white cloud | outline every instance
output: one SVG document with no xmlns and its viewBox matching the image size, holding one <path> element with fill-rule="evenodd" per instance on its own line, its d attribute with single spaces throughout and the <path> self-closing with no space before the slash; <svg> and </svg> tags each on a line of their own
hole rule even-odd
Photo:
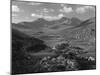
<svg viewBox="0 0 100 75">
<path fill-rule="evenodd" d="M 80 14 L 83 13 L 84 13 L 90 10 L 94 10 L 96 9 L 92 6 L 80 6 L 82 7 L 77 7 L 76 9 L 76 13 Z"/>
<path fill-rule="evenodd" d="M 67 13 L 73 12 L 73 11 L 72 7 L 68 7 L 63 5 L 62 4 L 63 8 L 59 10 L 60 12 Z"/>
<path fill-rule="evenodd" d="M 20 10 L 18 6 L 16 5 L 12 5 L 12 12 L 19 12 Z"/>
<path fill-rule="evenodd" d="M 58 17 L 60 18 L 64 17 L 64 14 L 59 14 Z"/>
<path fill-rule="evenodd" d="M 43 17 L 43 15 L 32 13 L 31 15 L 32 17 L 41 18 Z"/>
<path fill-rule="evenodd" d="M 48 20 L 56 20 L 61 18 L 65 15 L 62 14 L 59 14 L 56 16 L 47 15 L 39 14 L 32 13 L 31 16 L 37 18 L 42 18 Z"/>
<path fill-rule="evenodd" d="M 47 20 L 56 20 L 61 18 L 65 15 L 61 14 L 56 15 L 58 16 L 44 16 L 43 18 Z"/>
<path fill-rule="evenodd" d="M 52 9 L 42 8 L 44 9 L 39 10 L 37 9 L 36 11 L 38 14 L 33 13 L 31 16 L 37 17 L 42 18 L 40 17 L 47 16 L 49 14 L 50 14 L 56 10 Z"/>
</svg>

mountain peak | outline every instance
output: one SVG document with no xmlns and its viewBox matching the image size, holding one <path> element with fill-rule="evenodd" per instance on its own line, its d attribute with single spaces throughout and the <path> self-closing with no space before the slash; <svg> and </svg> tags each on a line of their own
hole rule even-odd
<svg viewBox="0 0 100 75">
<path fill-rule="evenodd" d="M 44 21 L 42 22 L 46 21 L 46 20 L 42 18 L 39 18 L 35 21 Z"/>
<path fill-rule="evenodd" d="M 67 20 L 69 18 L 65 17 L 62 17 L 61 20 Z"/>
<path fill-rule="evenodd" d="M 71 24 L 69 25 L 75 26 L 79 25 L 81 22 L 81 20 L 75 17 L 72 17 L 71 20 Z"/>
</svg>

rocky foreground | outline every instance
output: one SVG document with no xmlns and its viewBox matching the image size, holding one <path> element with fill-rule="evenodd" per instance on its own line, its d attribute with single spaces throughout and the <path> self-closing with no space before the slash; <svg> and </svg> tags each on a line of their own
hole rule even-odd
<svg viewBox="0 0 100 75">
<path fill-rule="evenodd" d="M 81 54 L 85 54 L 89 52 L 84 51 L 82 48 L 78 47 L 72 47 L 69 45 L 65 43 L 66 44 L 60 44 L 62 45 L 58 46 L 57 47 L 54 51 L 56 54 L 56 56 L 49 56 L 45 57 L 40 60 L 40 65 L 41 69 L 40 67 L 39 71 L 44 72 L 49 72 L 64 71 L 69 71 L 84 70 L 95 69 L 96 67 L 96 63 L 95 58 L 90 56 L 91 57 L 82 57 Z"/>
<path fill-rule="evenodd" d="M 79 47 L 74 47 L 70 45 L 67 43 L 63 43 L 63 44 L 55 46 L 55 49 L 50 48 L 50 49 L 51 50 L 46 50 L 48 53 L 48 51 L 56 55 L 52 56 L 48 55 L 46 55 L 42 57 L 41 55 L 41 57 L 30 55 L 33 53 L 31 52 L 26 52 L 22 54 L 24 55 L 20 55 L 22 56 L 18 58 L 14 61 L 13 62 L 14 66 L 13 64 L 13 74 L 17 74 L 32 73 L 38 73 L 49 72 L 53 72 L 68 71 L 84 70 L 87 70 L 96 69 L 96 62 L 95 58 L 91 56 L 87 57 L 88 56 L 84 57 L 80 55 L 85 54 L 89 53 L 83 49 Z M 48 49 L 49 49 L 49 48 L 45 48 Z M 19 56 L 18 54 L 17 57 Z"/>
</svg>

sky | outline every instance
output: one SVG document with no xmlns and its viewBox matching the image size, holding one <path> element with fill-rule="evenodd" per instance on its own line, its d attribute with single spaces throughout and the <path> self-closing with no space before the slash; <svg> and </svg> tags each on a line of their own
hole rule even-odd
<svg viewBox="0 0 100 75">
<path fill-rule="evenodd" d="M 42 18 L 49 21 L 61 19 L 62 17 L 73 18 L 71 17 L 76 17 L 80 19 L 81 20 L 85 20 L 90 18 L 95 17 L 95 6 L 83 5 L 70 4 L 58 3 L 49 3 L 43 2 L 27 1 L 17 1 L 13 0 L 12 3 L 12 10 L 11 8 L 12 15 L 11 13 L 12 19 L 12 23 L 17 23 L 25 21 L 34 21 L 38 19 L 38 18 Z"/>
</svg>

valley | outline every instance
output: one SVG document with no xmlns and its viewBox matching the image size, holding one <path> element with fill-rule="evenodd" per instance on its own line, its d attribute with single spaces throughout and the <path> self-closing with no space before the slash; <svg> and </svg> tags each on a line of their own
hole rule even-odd
<svg viewBox="0 0 100 75">
<path fill-rule="evenodd" d="M 43 68 L 44 69 L 45 69 L 44 66 L 42 68 L 41 66 L 44 65 L 40 62 L 45 59 L 47 64 L 48 63 L 50 62 L 48 61 L 55 62 L 53 61 L 54 59 L 61 60 L 56 58 L 60 58 L 58 57 L 62 56 L 62 58 L 65 58 L 65 56 L 67 56 L 74 59 L 75 62 L 77 60 L 76 64 L 77 63 L 81 65 L 81 69 L 80 67 L 79 70 L 83 69 L 83 67 L 81 64 L 81 63 L 85 65 L 86 62 L 87 64 L 91 62 L 91 64 L 90 68 L 93 69 L 95 68 L 95 62 L 94 60 L 92 61 L 91 57 L 95 59 L 96 57 L 96 33 L 95 22 L 95 18 L 92 18 L 85 21 L 81 21 L 80 23 L 80 20 L 74 18 L 73 21 L 70 20 L 72 19 L 64 18 L 58 21 L 50 21 L 50 22 L 43 20 L 45 19 L 40 19 L 34 22 L 25 22 L 16 24 L 12 23 L 12 51 L 13 55 L 12 59 L 13 63 L 13 72 L 17 74 L 22 73 L 40 72 Z M 75 54 L 75 56 L 73 55 L 70 56 L 70 53 Z M 74 22 L 77 24 L 73 25 L 72 21 L 73 22 Z M 49 72 L 45 70 L 43 70 L 45 71 L 41 71 L 44 72 Z M 41 67 L 42 69 L 40 70 L 38 67 Z M 76 51 L 72 49 L 75 48 L 76 48 Z M 64 61 L 68 59 L 70 58 L 66 58 Z M 65 45 L 68 44 L 69 46 Z M 84 53 L 79 53 L 81 52 L 83 52 Z M 64 48 L 63 46 L 64 43 Z M 79 54 L 77 55 L 78 52 Z M 76 67 L 75 70 L 77 69 Z M 19 70 L 21 69 L 22 71 Z M 69 20 L 70 22 L 68 22 Z M 57 64 L 59 64 L 58 62 Z M 50 63 L 49 65 L 51 65 Z M 59 23 L 60 22 L 62 23 Z M 82 61 L 84 62 L 81 62 Z M 20 65 L 22 66 L 19 66 Z"/>
</svg>

